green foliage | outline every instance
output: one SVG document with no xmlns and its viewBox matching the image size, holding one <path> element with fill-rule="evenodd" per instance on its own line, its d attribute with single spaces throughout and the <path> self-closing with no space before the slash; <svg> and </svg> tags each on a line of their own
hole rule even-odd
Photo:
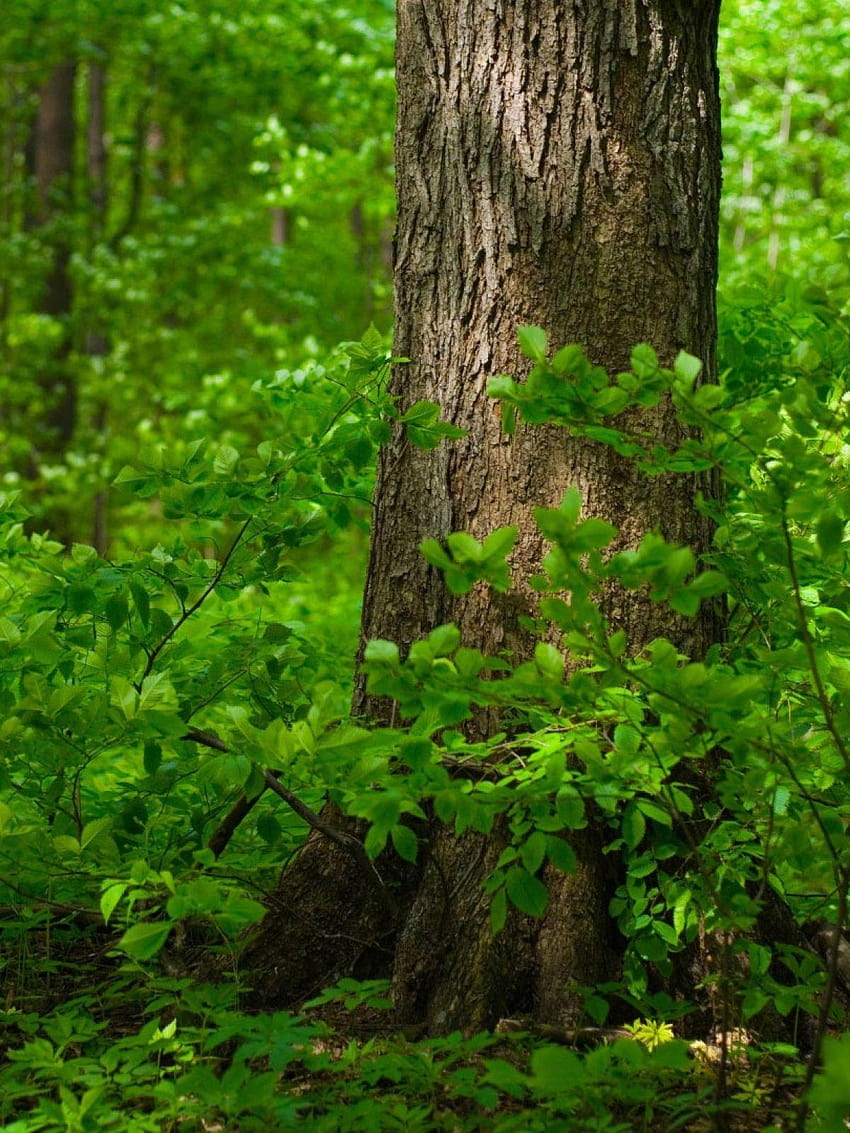
<svg viewBox="0 0 850 1133">
<path fill-rule="evenodd" d="M 667 1023 L 660 1023 L 654 1020 L 638 1020 L 631 1024 L 627 1024 L 624 1029 L 628 1031 L 649 1050 L 653 1050 L 666 1043 L 674 1040 L 675 1036 L 672 1026 Z"/>
<path fill-rule="evenodd" d="M 847 108 L 850 103 L 850 74 L 845 47 L 850 31 L 850 17 L 844 5 L 805 0 L 791 7 L 779 0 L 725 0 L 721 15 L 720 62 L 723 107 L 724 189 L 722 202 L 724 289 L 753 284 L 753 277 L 769 277 L 777 270 L 786 277 L 813 278 L 833 289 L 848 287 L 846 246 L 850 197 L 846 173 L 850 160 Z"/>
<path fill-rule="evenodd" d="M 0 230 L 0 398 L 4 406 L 0 440 L 7 453 L 6 484 L 29 480 L 28 504 L 66 540 L 89 541 L 94 524 L 122 551 L 159 538 L 149 512 L 108 491 L 117 471 L 147 446 L 173 447 L 208 437 L 243 452 L 263 441 L 262 424 L 250 413 L 249 388 L 278 368 L 296 369 L 360 330 L 371 318 L 389 321 L 388 258 L 392 221 L 392 5 L 383 0 L 359 0 L 355 10 L 324 3 L 307 7 L 292 0 L 249 0 L 235 8 L 224 0 L 163 6 L 144 0 L 129 0 L 104 12 L 102 4 L 27 0 L 0 31 L 0 56 L 4 66 L 0 114 L 5 149 Z M 63 216 L 38 227 L 31 223 L 36 194 L 23 157 L 40 87 L 54 65 L 67 58 L 77 62 L 77 133 L 82 139 L 92 122 L 88 105 L 91 67 L 99 66 L 105 76 L 105 178 L 99 188 L 80 146 Z M 73 436 L 63 444 L 52 435 L 43 401 L 58 366 L 77 392 Z M 73 309 L 64 315 L 39 312 L 56 249 L 69 249 Z"/>
<path fill-rule="evenodd" d="M 446 1131 L 506 1133 L 630 1129 L 648 1126 L 672 1130 L 712 1108 L 700 1061 L 690 1058 L 685 1043 L 669 1041 L 651 1051 L 639 1042 L 619 1040 L 582 1058 L 565 1047 L 534 1043 L 526 1036 L 452 1036 L 438 1040 L 354 1043 L 333 1042 L 326 1026 L 284 1013 L 267 1016 L 242 1015 L 218 988 L 181 981 L 161 982 L 154 1008 L 159 1014 L 116 1040 L 105 1033 L 92 1000 L 80 997 L 44 1018 L 5 1012 L 1 1023 L 12 1042 L 8 1063 L 0 1072 L 0 1116 L 11 1119 L 3 1127 L 24 1133 L 47 1129 L 82 1130 L 113 1127 L 152 1132 L 168 1128 L 203 1129 L 212 1121 L 236 1123 L 245 1130 L 296 1125 L 307 1130 Z M 776 1078 L 775 1064 L 752 1069 L 741 1084 L 764 1091 Z M 725 1104 L 727 1112 L 747 1112 L 745 1100 Z M 351 993 L 362 1002 L 368 984 L 360 994 L 352 983 Z"/>
<path fill-rule="evenodd" d="M 488 583 L 497 591 L 506 591 L 510 584 L 510 574 L 506 558 L 513 548 L 518 534 L 517 527 L 506 527 L 493 531 L 482 544 L 464 532 L 453 533 L 447 537 L 447 551 L 434 539 L 425 540 L 421 545 L 421 552 L 428 562 L 444 571 L 446 584 L 453 593 L 468 593 L 479 579 Z"/>
<path fill-rule="evenodd" d="M 577 491 L 533 516 L 549 550 L 538 578 L 518 580 L 510 565 L 517 529 L 425 541 L 421 551 L 455 593 L 529 583 L 539 596 L 538 643 L 528 660 L 485 656 L 444 624 L 403 653 L 393 641 L 369 642 L 363 658 L 371 692 L 396 701 L 396 727 L 375 729 L 348 718 L 375 455 L 394 429 L 425 451 L 463 435 L 432 401 L 397 405 L 387 392 L 389 345 L 377 330 L 334 348 L 389 312 L 388 251 L 391 229 L 392 3 L 300 5 L 284 0 L 101 4 L 24 0 L 0 31 L 4 181 L 0 195 L 0 385 L 4 455 L 0 563 L 0 944 L 7 1008 L 0 1016 L 0 1119 L 10 1131 L 204 1129 L 572 1131 L 691 1128 L 713 1112 L 747 1121 L 755 1108 L 788 1129 L 791 1101 L 808 1084 L 809 1129 L 843 1130 L 849 1110 L 846 1038 L 826 1039 L 822 1070 L 807 1084 L 795 1049 L 749 1048 L 744 1063 L 732 1051 L 724 1101 L 715 1064 L 670 1037 L 689 1007 L 652 991 L 701 936 L 717 932 L 732 979 L 729 1026 L 757 1029 L 766 1010 L 805 1026 L 821 1014 L 829 974 L 814 952 L 746 936 L 770 892 L 787 901 L 799 923 L 845 927 L 850 868 L 847 416 L 848 16 L 830 4 L 726 0 L 722 36 L 725 172 L 719 386 L 701 384 L 701 363 L 685 352 L 664 368 L 648 344 L 636 347 L 628 371 L 609 376 L 570 343 L 551 353 L 543 328 L 519 329 L 528 374 L 491 382 L 507 431 L 544 422 L 613 449 L 651 475 L 723 476 L 725 503 L 702 502 L 717 526 L 714 550 L 702 559 L 650 532 L 635 549 L 612 551 L 616 528 L 583 512 Z M 495 933 L 512 913 L 544 914 L 551 871 L 577 868 L 569 835 L 594 823 L 624 868 L 610 911 L 629 946 L 622 983 L 582 991 L 588 1018 L 599 1025 L 624 1001 L 632 1035 L 584 1054 L 522 1035 L 345 1041 L 312 1014 L 385 1009 L 386 984 L 345 978 L 315 996 L 304 1016 L 243 1014 L 239 980 L 207 985 L 196 973 L 238 974 L 239 934 L 263 915 L 262 899 L 326 798 L 367 825 L 363 856 L 415 860 L 434 825 L 507 837 L 487 887 Z M 35 190 L 23 156 L 41 84 L 58 61 L 74 58 L 81 142 L 91 64 L 107 73 L 108 208 L 98 215 L 80 141 L 72 187 L 46 225 L 31 225 Z M 680 618 L 722 600 L 730 610 L 729 638 L 697 662 L 659 638 L 637 656 L 599 608 L 608 586 L 644 591 Z M 59 448 L 45 423 L 44 383 L 59 358 L 79 396 L 73 437 Z M 45 314 L 40 304 L 57 248 L 69 249 L 74 301 L 66 315 Z M 674 447 L 642 430 L 640 411 L 671 397 L 687 429 Z M 503 731 L 471 743 L 465 724 L 484 711 Z M 234 833 L 225 820 L 244 799 L 252 805 Z M 301 808 L 289 808 L 265 778 L 270 772 Z M 845 1024 L 834 1002 L 826 1023 Z"/>
</svg>

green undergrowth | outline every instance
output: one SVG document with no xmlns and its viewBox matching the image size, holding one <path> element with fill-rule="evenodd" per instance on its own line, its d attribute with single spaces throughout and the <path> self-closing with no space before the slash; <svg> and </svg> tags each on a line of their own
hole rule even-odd
<svg viewBox="0 0 850 1133">
<path fill-rule="evenodd" d="M 540 327 L 519 331 L 530 373 L 492 381 L 507 432 L 544 423 L 613 449 L 649 477 L 711 474 L 725 481 L 725 499 L 697 501 L 717 529 L 713 547 L 702 558 L 650 531 L 636 548 L 616 548 L 616 527 L 584 512 L 577 491 L 533 514 L 549 548 L 536 578 L 516 579 L 509 558 L 518 532 L 500 527 L 481 541 L 457 531 L 420 548 L 455 594 L 484 586 L 499 594 L 529 580 L 540 606 L 525 628 L 540 637 L 528 661 L 482 655 L 448 624 L 402 653 L 394 641 L 369 642 L 363 661 L 371 693 L 396 701 L 394 728 L 350 718 L 351 673 L 375 453 L 394 429 L 425 452 L 457 437 L 435 403 L 400 404 L 387 393 L 388 345 L 375 330 L 318 361 L 255 382 L 248 409 L 268 426 L 259 445 L 193 440 L 168 448 L 155 444 L 116 477 L 116 489 L 163 517 L 162 538 L 109 559 L 31 531 L 24 496 L 4 499 L 0 627 L 0 931 L 5 999 L 0 1111 L 10 1130 L 274 1128 L 452 1130 L 841 1129 L 850 1106 L 844 977 L 838 941 L 847 927 L 850 805 L 850 588 L 848 584 L 848 326 L 845 297 L 785 281 L 724 311 L 722 384 L 700 385 L 700 362 L 684 352 L 667 368 L 647 344 L 635 347 L 628 370 L 609 376 L 572 344 L 553 351 Z M 545 871 L 576 868 L 569 835 L 592 823 L 623 872 L 609 911 L 626 943 L 619 983 L 585 991 L 586 1025 L 605 1029 L 614 1003 L 632 1030 L 600 1035 L 590 1052 L 523 1033 L 413 1040 L 378 1022 L 371 1033 L 341 1022 L 328 996 L 303 1016 L 242 1013 L 241 933 L 262 918 L 265 897 L 327 799 L 365 824 L 361 860 L 390 851 L 413 862 L 431 828 L 510 834 L 487 884 L 493 933 L 502 931 L 512 910 L 541 917 L 549 900 Z M 599 606 L 609 586 L 640 592 L 681 620 L 724 602 L 729 635 L 696 661 L 661 636 L 637 654 Z M 719 973 L 702 992 L 725 1002 L 723 1035 L 693 1035 L 688 1005 L 656 990 L 706 935 L 719 942 Z M 687 428 L 676 448 L 663 444 L 640 421 L 663 398 L 671 398 Z M 799 933 L 796 943 L 753 936 L 768 900 L 782 903 Z M 502 724 L 485 742 L 469 742 L 463 724 L 482 709 Z M 347 1005 L 380 1012 L 381 987 L 340 987 Z M 765 1018 L 778 1020 L 784 1043 L 758 1045 Z M 703 1039 L 705 1051 L 669 1036 Z"/>
<path fill-rule="evenodd" d="M 732 1051 L 726 1098 L 717 1098 L 716 1051 L 691 1047 L 646 1025 L 634 1027 L 638 1038 L 616 1038 L 583 1054 L 520 1032 L 410 1041 L 400 1033 L 369 1038 L 294 1014 L 243 1015 L 234 1005 L 233 988 L 176 980 L 157 980 L 135 1005 L 140 1018 L 110 1018 L 106 1012 L 133 1005 L 133 986 L 119 980 L 99 992 L 71 998 L 51 1013 L 7 1011 L 0 1014 L 0 1025 L 9 1045 L 0 1080 L 0 1116 L 11 1131 L 118 1129 L 132 1131 L 298 1128 L 319 1131 L 494 1131 L 503 1132 L 668 1130 L 710 1128 L 712 1116 L 724 1115 L 739 1128 L 761 1128 L 794 1097 L 802 1072 L 790 1048 Z M 374 1000 L 376 987 L 345 982 L 337 998 Z"/>
</svg>

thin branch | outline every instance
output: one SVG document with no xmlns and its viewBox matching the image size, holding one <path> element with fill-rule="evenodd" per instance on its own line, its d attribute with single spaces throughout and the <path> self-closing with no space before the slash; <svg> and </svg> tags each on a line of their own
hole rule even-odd
<svg viewBox="0 0 850 1133">
<path fill-rule="evenodd" d="M 793 595 L 798 617 L 799 627 L 818 701 L 828 730 L 846 769 L 850 772 L 850 753 L 842 735 L 836 725 L 831 703 L 822 680 L 802 597 L 801 588 L 787 519 L 783 515 L 782 528 Z"/>
<path fill-rule="evenodd" d="M 369 879 L 377 884 L 377 890 L 388 912 L 395 916 L 395 907 L 384 884 L 374 864 L 369 858 L 361 841 L 353 835 L 327 822 L 280 782 L 275 773 L 268 768 L 262 771 L 265 787 L 277 795 L 300 817 L 313 829 L 349 852 Z M 192 728 L 181 739 L 201 744 L 222 753 L 228 753 L 231 749 L 214 733 Z"/>
<path fill-rule="evenodd" d="M 265 787 L 257 794 L 250 797 L 244 794 L 235 802 L 228 813 L 215 830 L 207 842 L 207 848 L 212 851 L 216 859 L 221 856 L 238 827 L 250 813 L 259 801 L 265 792 Z"/>
<path fill-rule="evenodd" d="M 162 650 L 191 616 L 198 610 L 215 589 L 221 580 L 235 552 L 254 517 L 250 515 L 243 524 L 220 563 L 211 581 L 196 601 L 189 607 L 184 609 L 180 616 L 172 625 L 160 641 L 150 652 L 147 657 L 147 662 L 140 681 L 133 686 L 140 692 L 144 681 L 151 673 L 157 658 Z"/>
<path fill-rule="evenodd" d="M 827 980 L 822 996 L 813 1045 L 808 1061 L 793 1133 L 804 1133 L 810 1108 L 807 1096 L 821 1062 L 822 1050 L 838 980 L 840 950 L 847 924 L 848 904 L 848 890 L 850 890 L 850 872 L 844 869 L 840 870 L 840 881 L 838 907 L 827 959 Z"/>
</svg>

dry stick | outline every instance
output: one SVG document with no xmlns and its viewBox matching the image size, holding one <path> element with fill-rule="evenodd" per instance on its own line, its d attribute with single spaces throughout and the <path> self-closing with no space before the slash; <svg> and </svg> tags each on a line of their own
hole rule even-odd
<svg viewBox="0 0 850 1133">
<path fill-rule="evenodd" d="M 276 794 L 313 829 L 351 853 L 367 877 L 373 882 L 387 911 L 394 916 L 396 910 L 384 883 L 373 863 L 369 858 L 361 841 L 354 836 L 327 822 L 283 785 L 272 770 L 264 769 L 262 773 L 266 788 Z M 231 749 L 215 734 L 192 727 L 182 739 L 198 743 L 222 753 L 228 753 Z"/>
</svg>

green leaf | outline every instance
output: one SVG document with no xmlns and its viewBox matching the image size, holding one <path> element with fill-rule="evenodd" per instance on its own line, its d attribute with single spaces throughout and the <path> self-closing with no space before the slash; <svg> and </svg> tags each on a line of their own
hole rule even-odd
<svg viewBox="0 0 850 1133">
<path fill-rule="evenodd" d="M 703 412 L 707 412 L 715 408 L 723 402 L 725 395 L 724 390 L 720 387 L 715 385 L 709 384 L 700 387 L 694 395 L 693 402 L 694 406 L 699 410 Z"/>
<path fill-rule="evenodd" d="M 138 711 L 163 710 L 176 710 L 178 705 L 176 693 L 165 673 L 153 673 L 144 679 L 139 696 Z"/>
<path fill-rule="evenodd" d="M 834 511 L 826 510 L 817 519 L 815 529 L 817 542 L 821 552 L 824 556 L 828 556 L 841 549 L 845 528 L 845 519 Z"/>
<path fill-rule="evenodd" d="M 52 838 L 52 843 L 54 848 L 61 858 L 65 859 L 69 856 L 78 856 L 81 851 L 81 846 L 78 840 L 74 837 L 70 835 L 57 835 Z"/>
<path fill-rule="evenodd" d="M 641 958 L 650 962 L 657 963 L 667 960 L 668 948 L 664 941 L 656 934 L 645 933 L 634 939 L 634 946 L 637 953 Z"/>
<path fill-rule="evenodd" d="M 520 855 L 525 869 L 531 874 L 536 873 L 543 863 L 547 849 L 547 837 L 542 831 L 536 830 L 530 836 L 522 845 L 520 849 Z"/>
<path fill-rule="evenodd" d="M 495 399 L 513 398 L 516 394 L 517 386 L 512 377 L 504 374 L 500 374 L 489 379 L 487 387 L 488 396 Z"/>
<path fill-rule="evenodd" d="M 417 402 L 399 419 L 407 426 L 408 436 L 412 443 L 425 451 L 430 451 L 437 447 L 444 438 L 457 439 L 465 435 L 467 431 L 450 423 L 439 420 L 441 410 L 439 405 L 430 401 L 423 400 Z"/>
<path fill-rule="evenodd" d="M 129 615 L 127 594 L 123 592 L 116 592 L 109 597 L 105 604 L 104 610 L 107 621 L 111 628 L 115 631 L 119 629 L 126 621 Z"/>
<path fill-rule="evenodd" d="M 692 902 L 692 893 L 690 889 L 685 889 L 676 899 L 673 908 L 673 920 L 674 930 L 679 937 L 681 937 L 687 924 L 689 908 Z"/>
<path fill-rule="evenodd" d="M 667 827 L 672 827 L 672 818 L 668 811 L 646 799 L 641 798 L 636 800 L 636 804 L 640 811 L 647 817 Z"/>
<path fill-rule="evenodd" d="M 270 623 L 265 626 L 263 634 L 263 639 L 273 644 L 280 644 L 290 639 L 293 635 L 294 631 L 290 626 L 280 623 Z"/>
<path fill-rule="evenodd" d="M 780 786 L 773 791 L 772 808 L 774 815 L 779 816 L 785 816 L 788 812 L 788 806 L 790 799 L 790 792 L 788 788 L 784 786 Z"/>
<path fill-rule="evenodd" d="M 745 992 L 741 1006 L 742 1012 L 744 1019 L 748 1019 L 757 1014 L 770 1002 L 770 996 L 762 990 L 754 987 L 750 987 Z"/>
<path fill-rule="evenodd" d="M 213 469 L 215 473 L 223 478 L 228 478 L 232 476 L 240 459 L 240 454 L 236 449 L 228 445 L 221 445 L 216 454 L 213 463 Z"/>
<path fill-rule="evenodd" d="M 562 1047 L 548 1046 L 534 1050 L 531 1060 L 532 1077 L 530 1084 L 535 1092 L 547 1095 L 557 1095 L 571 1092 L 583 1083 L 586 1077 L 585 1068 L 580 1058 L 571 1051 Z"/>
<path fill-rule="evenodd" d="M 519 328 L 518 333 L 519 344 L 523 354 L 532 361 L 541 362 L 545 360 L 547 347 L 547 334 L 542 328 L 535 326 L 524 326 Z"/>
<path fill-rule="evenodd" d="M 548 904 L 548 891 L 544 883 L 521 867 L 515 866 L 508 870 L 506 876 L 506 886 L 507 894 L 512 903 L 521 911 L 527 914 L 538 917 L 544 913 Z"/>
<path fill-rule="evenodd" d="M 551 363 L 552 369 L 560 375 L 570 374 L 583 366 L 587 360 L 582 347 L 576 344 L 570 344 L 557 351 L 553 357 Z"/>
<path fill-rule="evenodd" d="M 154 741 L 145 741 L 143 753 L 143 764 L 146 775 L 155 775 L 160 766 L 162 761 L 162 749 L 160 744 Z"/>
<path fill-rule="evenodd" d="M 146 629 L 150 624 L 150 598 L 145 588 L 138 582 L 134 580 L 130 582 L 129 587 L 137 613 L 142 624 Z"/>
<path fill-rule="evenodd" d="M 403 860 L 410 862 L 415 862 L 418 851 L 418 840 L 415 834 L 409 827 L 400 824 L 393 827 L 390 832 L 391 839 L 396 851 Z"/>
<path fill-rule="evenodd" d="M 139 961 L 149 960 L 159 952 L 167 939 L 174 925 L 170 920 L 160 922 L 147 922 L 134 925 L 125 932 L 118 943 L 118 947 L 135 959 Z"/>
<path fill-rule="evenodd" d="M 631 362 L 632 370 L 639 379 L 648 379 L 654 377 L 658 371 L 659 367 L 657 355 L 651 346 L 642 343 L 634 348 L 631 355 Z"/>
<path fill-rule="evenodd" d="M 66 602 L 68 611 L 75 615 L 93 612 L 97 603 L 95 591 L 91 587 L 81 583 L 73 583 L 66 590 Z"/>
<path fill-rule="evenodd" d="M 557 648 L 548 642 L 539 642 L 535 647 L 534 658 L 536 666 L 543 676 L 560 681 L 563 677 L 565 661 L 563 656 Z"/>
<path fill-rule="evenodd" d="M 454 532 L 447 537 L 447 544 L 457 562 L 477 564 L 481 562 L 484 556 L 483 547 L 474 537 L 465 532 Z"/>
<path fill-rule="evenodd" d="M 565 519 L 573 523 L 577 521 L 581 512 L 582 500 L 581 495 L 577 487 L 571 486 L 565 493 L 559 506 L 558 511 Z"/>
<path fill-rule="evenodd" d="M 559 793 L 556 800 L 556 806 L 559 819 L 566 829 L 582 829 L 586 824 L 585 804 L 582 798 L 571 790 Z"/>
<path fill-rule="evenodd" d="M 585 1009 L 589 1017 L 599 1026 L 603 1025 L 610 1011 L 610 1005 L 608 1001 L 600 996 L 591 994 L 585 996 Z"/>
<path fill-rule="evenodd" d="M 460 630 L 454 624 L 447 624 L 436 627 L 429 635 L 427 640 L 431 648 L 433 657 L 448 656 L 456 650 L 460 643 L 461 637 Z"/>
<path fill-rule="evenodd" d="M 621 753 L 628 756 L 636 756 L 640 748 L 641 738 L 641 733 L 631 725 L 622 724 L 616 726 L 614 730 L 614 742 L 616 750 Z"/>
<path fill-rule="evenodd" d="M 373 860 L 377 858 L 384 850 L 389 833 L 389 829 L 385 826 L 376 824 L 370 827 L 364 840 L 364 848 L 369 858 Z"/>
<path fill-rule="evenodd" d="M 632 850 L 641 842 L 645 834 L 646 828 L 645 818 L 634 802 L 630 802 L 625 810 L 622 823 L 623 836 L 627 847 Z"/>
<path fill-rule="evenodd" d="M 84 849 L 94 841 L 98 836 L 107 831 L 111 830 L 113 821 L 111 816 L 107 815 L 86 824 L 83 829 L 80 835 L 80 848 Z"/>
<path fill-rule="evenodd" d="M 653 923 L 653 929 L 658 936 L 671 948 L 677 948 L 680 942 L 679 935 L 674 927 L 662 920 L 655 920 Z"/>
<path fill-rule="evenodd" d="M 407 424 L 414 424 L 420 427 L 427 427 L 433 424 L 439 419 L 440 407 L 437 403 L 427 400 L 421 400 L 414 403 L 399 420 Z"/>
<path fill-rule="evenodd" d="M 280 839 L 282 832 L 281 824 L 274 814 L 263 814 L 257 820 L 256 827 L 258 835 L 265 843 L 270 844 L 276 843 Z"/>
<path fill-rule="evenodd" d="M 497 529 L 485 538 L 482 550 L 482 559 L 504 559 L 513 549 L 518 536 L 518 528 L 514 526 L 506 526 Z"/>
<path fill-rule="evenodd" d="M 681 350 L 674 363 L 674 371 L 677 377 L 687 384 L 692 385 L 700 374 L 703 368 L 702 363 L 698 358 Z"/>
<path fill-rule="evenodd" d="M 367 642 L 364 652 L 364 658 L 365 662 L 397 665 L 400 660 L 398 647 L 396 643 L 379 639 L 374 639 Z"/>
<path fill-rule="evenodd" d="M 571 551 L 581 553 L 606 547 L 611 543 L 618 533 L 618 529 L 613 525 L 599 518 L 592 517 L 579 524 L 576 528 L 572 536 L 566 544 Z"/>
<path fill-rule="evenodd" d="M 569 843 L 564 839 L 555 835 L 548 835 L 547 840 L 546 851 L 549 861 L 558 869 L 565 873 L 574 873 L 577 863 L 576 855 Z"/>
<path fill-rule="evenodd" d="M 441 545 L 436 539 L 426 539 L 420 545 L 419 549 L 424 558 L 431 564 L 443 570 L 450 568 L 452 565 L 452 560 Z"/>
<path fill-rule="evenodd" d="M 129 886 L 129 883 L 120 881 L 109 884 L 104 890 L 101 896 L 100 905 L 101 912 L 105 923 L 108 923 L 111 916 Z"/>
<path fill-rule="evenodd" d="M 501 409 L 501 426 L 504 433 L 508 436 L 514 435 L 516 431 L 517 419 L 517 408 L 506 401 L 503 401 Z"/>
<path fill-rule="evenodd" d="M 505 926 L 507 914 L 507 900 L 506 893 L 504 888 L 500 888 L 496 893 L 491 901 L 489 914 L 491 931 L 494 935 L 498 934 Z"/>
<path fill-rule="evenodd" d="M 814 1081 L 808 1099 L 819 1113 L 821 1119 L 819 1123 L 822 1133 L 839 1133 L 846 1128 L 846 1118 L 850 1108 L 850 1034 L 846 1033 L 837 1038 L 828 1037 L 824 1039 L 823 1068 Z"/>
</svg>

